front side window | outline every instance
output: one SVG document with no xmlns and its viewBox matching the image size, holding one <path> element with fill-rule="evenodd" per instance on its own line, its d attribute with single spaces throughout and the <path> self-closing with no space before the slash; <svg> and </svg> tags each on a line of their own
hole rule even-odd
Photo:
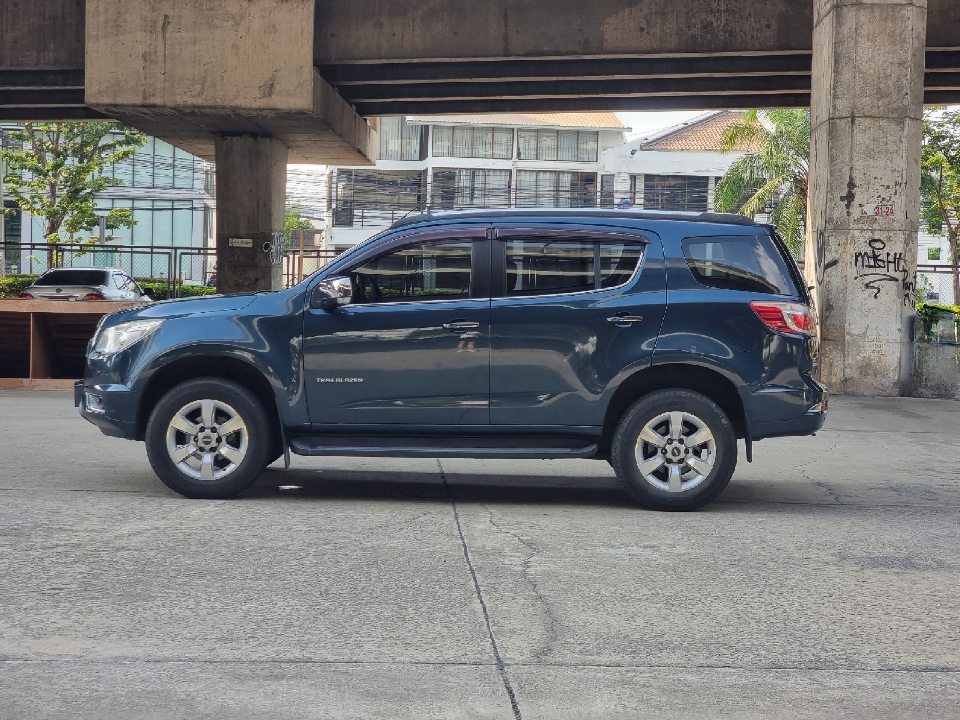
<svg viewBox="0 0 960 720">
<path fill-rule="evenodd" d="M 690 269 L 697 281 L 709 287 L 782 295 L 797 296 L 799 292 L 781 255 L 771 238 L 765 235 L 750 235 L 688 238 L 683 241 L 683 251 Z"/>
<path fill-rule="evenodd" d="M 355 303 L 402 302 L 443 299 L 469 298 L 471 282 L 472 242 L 426 242 L 407 246 L 370 260 L 350 271 Z"/>
<path fill-rule="evenodd" d="M 578 292 L 614 287 L 625 284 L 635 273 L 642 255 L 642 246 L 638 244 L 619 243 L 558 241 L 531 238 L 510 240 L 506 243 L 506 295 L 511 296 L 526 296 Z"/>
</svg>

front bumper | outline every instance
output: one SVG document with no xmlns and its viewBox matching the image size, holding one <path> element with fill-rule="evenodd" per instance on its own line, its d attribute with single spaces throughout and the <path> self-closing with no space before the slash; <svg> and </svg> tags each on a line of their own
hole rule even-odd
<svg viewBox="0 0 960 720">
<path fill-rule="evenodd" d="M 122 385 L 86 385 L 84 381 L 77 381 L 74 386 L 74 395 L 75 407 L 79 408 L 81 416 L 99 428 L 104 435 L 128 439 L 137 439 L 137 409 L 139 405 L 139 394 Z"/>
</svg>

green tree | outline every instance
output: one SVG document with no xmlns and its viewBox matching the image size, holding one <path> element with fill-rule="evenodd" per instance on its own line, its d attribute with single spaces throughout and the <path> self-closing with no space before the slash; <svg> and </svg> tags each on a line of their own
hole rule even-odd
<svg viewBox="0 0 960 720">
<path fill-rule="evenodd" d="M 957 267 L 960 257 L 958 250 L 958 218 L 960 214 L 960 112 L 931 109 L 924 118 L 923 127 L 924 142 L 921 152 L 921 223 L 932 235 L 947 235 L 949 250 L 947 259 L 953 267 L 952 275 L 954 302 L 960 301 L 960 279 Z"/>
<path fill-rule="evenodd" d="M 285 242 L 288 247 L 291 245 L 292 231 L 302 229 L 312 229 L 313 225 L 308 219 L 302 218 L 300 209 L 292 206 L 286 206 L 285 211 L 284 226 Z"/>
<path fill-rule="evenodd" d="M 745 113 L 741 121 L 730 126 L 723 135 L 721 151 L 752 150 L 734 162 L 717 185 L 715 192 L 715 209 L 720 212 L 738 211 L 742 215 L 753 217 L 768 207 L 772 207 L 770 218 L 795 254 L 801 253 L 805 229 L 808 187 L 810 144 L 810 110 L 778 109 L 764 111 L 752 110 Z"/>
<path fill-rule="evenodd" d="M 56 123 L 27 123 L 7 134 L 13 142 L 10 147 L 0 148 L 0 157 L 7 161 L 5 182 L 10 196 L 25 213 L 45 219 L 45 239 L 50 243 L 64 242 L 64 232 L 71 240 L 77 235 L 93 232 L 98 226 L 99 220 L 95 210 L 95 196 L 111 186 L 122 185 L 121 181 L 103 174 L 105 166 L 130 158 L 147 140 L 143 134 L 131 127 L 110 122 L 60 122 Z M 110 230 L 133 226 L 136 222 L 130 208 L 114 208 L 106 214 L 106 227 Z"/>
</svg>

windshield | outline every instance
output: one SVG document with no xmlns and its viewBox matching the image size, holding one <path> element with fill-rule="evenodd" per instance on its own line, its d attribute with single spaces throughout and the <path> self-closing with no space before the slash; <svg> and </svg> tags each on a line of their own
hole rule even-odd
<svg viewBox="0 0 960 720">
<path fill-rule="evenodd" d="M 64 269 L 50 271 L 36 280 L 35 285 L 42 286 L 102 286 L 107 285 L 107 272 L 98 270 L 84 270 Z"/>
</svg>

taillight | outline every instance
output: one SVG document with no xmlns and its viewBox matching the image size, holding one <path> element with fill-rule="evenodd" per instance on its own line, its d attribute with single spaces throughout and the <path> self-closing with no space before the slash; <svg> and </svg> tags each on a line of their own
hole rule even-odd
<svg viewBox="0 0 960 720">
<path fill-rule="evenodd" d="M 34 297 L 31 293 L 23 292 L 18 295 L 18 299 L 34 299 Z"/>
<path fill-rule="evenodd" d="M 106 300 L 107 298 L 103 294 L 99 293 L 87 293 L 81 300 Z"/>
<path fill-rule="evenodd" d="M 771 329 L 777 332 L 814 336 L 817 330 L 817 321 L 811 309 L 802 303 L 752 301 L 750 305 L 759 318 Z"/>
</svg>

